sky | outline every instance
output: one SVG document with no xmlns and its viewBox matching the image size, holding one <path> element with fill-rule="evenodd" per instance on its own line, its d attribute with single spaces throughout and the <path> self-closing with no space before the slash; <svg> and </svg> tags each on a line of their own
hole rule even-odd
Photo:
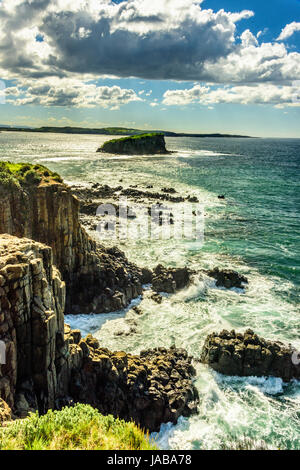
<svg viewBox="0 0 300 470">
<path fill-rule="evenodd" d="M 120 0 L 0 0 L 0 124 L 16 126 L 67 126 L 100 127 L 115 126 L 197 133 L 219 132 L 268 137 L 300 137 L 300 0 Z"/>
</svg>

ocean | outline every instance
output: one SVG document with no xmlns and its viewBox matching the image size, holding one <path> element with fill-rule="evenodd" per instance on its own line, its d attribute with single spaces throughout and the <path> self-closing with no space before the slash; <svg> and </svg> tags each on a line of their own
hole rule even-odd
<svg viewBox="0 0 300 470">
<path fill-rule="evenodd" d="M 268 339 L 291 343 L 300 350 L 300 320 L 299 297 L 300 271 L 300 209 L 299 205 L 300 139 L 166 138 L 167 148 L 176 152 L 169 155 L 143 157 L 111 156 L 96 153 L 96 149 L 110 137 L 91 135 L 42 134 L 14 132 L 1 132 L 0 137 L 0 160 L 23 161 L 40 163 L 59 173 L 67 183 L 94 183 L 129 186 L 138 184 L 140 189 L 152 184 L 154 190 L 173 186 L 180 195 L 195 194 L 205 209 L 204 243 L 170 239 L 164 240 L 125 240 L 119 244 L 130 260 L 141 266 L 153 267 L 160 263 L 170 266 L 187 266 L 196 270 L 216 267 L 234 269 L 248 277 L 250 283 L 245 292 L 216 288 L 214 281 L 201 281 L 171 296 L 167 296 L 160 306 L 150 299 L 137 299 L 132 303 L 141 305 L 144 315 L 136 317 L 130 310 L 104 315 L 68 315 L 65 321 L 75 328 L 80 328 L 84 334 L 92 332 L 104 347 L 135 353 L 150 347 L 175 345 L 186 348 L 197 360 L 207 334 L 224 329 L 243 331 L 250 327 L 258 334 Z M 163 424 L 159 433 L 151 434 L 161 449 L 222 449 L 226 443 L 250 438 L 257 443 L 263 441 L 272 449 L 300 449 L 300 384 L 296 381 L 286 384 L 279 378 L 243 378 L 223 376 L 196 362 L 197 375 L 196 382 L 200 398 L 199 413 L 191 418 L 180 418 L 177 425 Z M 217 195 L 225 195 L 225 199 L 219 199 Z"/>
</svg>

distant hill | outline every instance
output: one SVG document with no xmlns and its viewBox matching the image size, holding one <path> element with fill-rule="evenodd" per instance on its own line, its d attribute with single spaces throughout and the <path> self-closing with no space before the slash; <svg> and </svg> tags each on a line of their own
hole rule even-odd
<svg viewBox="0 0 300 470">
<path fill-rule="evenodd" d="M 0 124 L 1 131 L 35 132 L 40 133 L 53 133 L 76 134 L 84 134 L 107 135 L 133 135 L 149 133 L 161 133 L 165 136 L 170 137 L 196 137 L 205 138 L 203 137 L 228 138 L 232 137 L 237 138 L 250 138 L 250 136 L 237 135 L 233 134 L 227 134 L 215 133 L 211 134 L 191 133 L 193 134 L 185 133 L 178 133 L 169 131 L 157 130 L 144 130 L 129 128 L 117 127 L 95 128 L 69 127 L 71 126 L 61 127 L 51 127 L 45 126 L 37 128 L 2 126 Z"/>
</svg>

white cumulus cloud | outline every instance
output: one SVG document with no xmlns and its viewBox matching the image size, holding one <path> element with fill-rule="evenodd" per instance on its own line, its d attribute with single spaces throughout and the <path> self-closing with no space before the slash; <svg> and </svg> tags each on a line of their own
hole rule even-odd
<svg viewBox="0 0 300 470">
<path fill-rule="evenodd" d="M 98 87 L 91 82 L 101 77 L 138 78 L 145 80 L 170 80 L 233 85 L 237 88 L 234 96 L 239 95 L 237 87 L 248 87 L 252 93 L 252 85 L 270 85 L 282 91 L 300 77 L 300 52 L 290 52 L 283 42 L 262 42 L 263 31 L 256 37 L 248 28 L 238 37 L 236 22 L 246 21 L 255 14 L 249 10 L 235 12 L 207 9 L 201 0 L 129 0 L 116 3 L 111 0 L 2 0 L 0 11 L 0 75 L 2 79 L 15 80 L 19 95 L 9 98 L 17 104 L 39 103 L 48 106 L 97 106 L 116 108 L 131 101 L 141 100 L 134 90 L 117 87 Z M 207 94 L 206 87 L 196 85 L 191 92 L 177 94 L 171 91 L 163 98 L 170 103 L 174 100 L 184 102 L 197 100 Z M 284 27 L 277 41 L 281 41 L 299 30 L 300 23 L 294 22 Z M 144 92 L 145 98 L 151 92 Z"/>
<path fill-rule="evenodd" d="M 10 87 L 4 91 L 7 97 L 6 102 L 16 105 L 36 105 L 49 106 L 87 108 L 96 106 L 108 109 L 119 109 L 120 106 L 127 104 L 133 101 L 142 101 L 132 89 L 123 89 L 118 86 L 97 86 L 93 83 L 83 82 L 80 80 L 64 78 L 66 79 L 51 78 L 53 79 L 41 79 L 32 84 L 29 80 L 24 80 L 19 82 L 18 86 Z"/>
<path fill-rule="evenodd" d="M 169 90 L 165 92 L 163 99 L 163 105 L 173 105 L 182 106 L 194 103 L 209 106 L 222 103 L 241 104 L 247 105 L 252 104 L 266 104 L 278 107 L 291 106 L 300 106 L 300 101 L 296 99 L 298 90 L 293 86 L 280 86 L 269 84 L 263 84 L 248 86 L 221 87 L 217 88 L 205 87 L 198 84 L 189 89 Z"/>
<path fill-rule="evenodd" d="M 292 36 L 296 31 L 300 31 L 300 22 L 293 22 L 291 23 L 286 25 L 282 30 L 280 34 L 277 39 L 277 41 L 282 41 Z"/>
</svg>

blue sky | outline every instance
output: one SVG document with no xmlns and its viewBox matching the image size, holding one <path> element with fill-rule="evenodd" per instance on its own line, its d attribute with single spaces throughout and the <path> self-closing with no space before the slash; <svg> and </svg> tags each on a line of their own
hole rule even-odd
<svg viewBox="0 0 300 470">
<path fill-rule="evenodd" d="M 0 76 L 2 83 L 0 90 L 0 124 L 36 126 L 47 125 L 59 126 L 74 125 L 89 127 L 103 127 L 111 125 L 149 129 L 160 129 L 189 132 L 221 132 L 273 137 L 300 137 L 300 0 L 262 2 L 250 0 L 233 1 L 207 0 L 200 2 L 189 0 L 130 0 L 122 2 L 86 0 L 33 0 L 30 4 L 24 0 L 3 0 L 0 4 L 0 35 L 2 46 L 0 50 Z"/>
</svg>

